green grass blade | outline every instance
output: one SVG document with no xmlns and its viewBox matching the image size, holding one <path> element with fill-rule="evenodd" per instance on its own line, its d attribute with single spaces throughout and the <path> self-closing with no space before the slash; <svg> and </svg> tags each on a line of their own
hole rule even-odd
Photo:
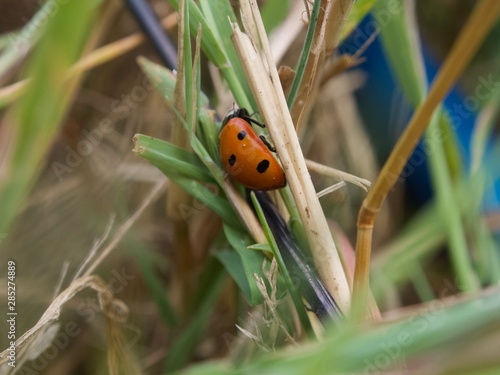
<svg viewBox="0 0 500 375">
<path fill-rule="evenodd" d="M 436 145 L 432 153 L 428 158 L 437 207 L 440 216 L 444 222 L 444 228 L 449 242 L 452 264 L 458 279 L 457 283 L 460 290 L 466 292 L 477 291 L 479 284 L 469 254 L 464 228 L 461 220 L 458 199 L 455 192 L 449 171 L 444 151 L 440 145 Z M 432 119 L 428 129 L 424 138 L 432 140 L 434 131 L 439 126 L 437 114 L 435 114 Z"/>
<path fill-rule="evenodd" d="M 226 80 L 236 100 L 240 106 L 251 108 L 249 98 L 251 97 L 248 85 L 242 83 L 242 76 L 238 74 L 232 65 L 235 61 L 230 61 L 227 54 L 223 46 L 215 36 L 209 24 L 200 9 L 193 0 L 187 0 L 189 3 L 191 35 L 196 35 L 200 23 L 202 27 L 202 50 L 208 58 L 216 67 L 220 69 L 222 74 Z M 170 3 L 178 10 L 178 0 L 170 0 Z M 220 16 L 229 16 L 229 14 L 223 14 Z M 230 37 L 226 35 L 220 34 L 224 37 Z M 225 22 L 229 22 L 226 17 Z M 211 3 L 219 3 L 218 2 L 209 2 Z"/>
<path fill-rule="evenodd" d="M 138 155 L 148 160 L 168 176 L 172 178 L 177 175 L 187 177 L 195 180 L 207 182 L 213 182 L 212 178 L 197 156 L 168 142 L 141 134 L 137 134 L 134 139 L 135 143 L 135 149 Z"/>
<path fill-rule="evenodd" d="M 95 19 L 95 13 L 99 0 L 81 2 L 69 2 L 59 7 L 59 11 L 48 19 L 45 34 L 29 62 L 25 76 L 32 79 L 29 89 L 23 97 L 15 103 L 6 115 L 3 142 L 10 142 L 8 148 L 4 148 L 5 153 L 2 163 L 2 177 L 0 181 L 0 233 L 5 232 L 20 208 L 40 172 L 46 155 L 56 135 L 67 107 L 70 102 L 76 81 L 66 82 L 64 73 L 79 57 L 90 26 Z"/>
<path fill-rule="evenodd" d="M 135 150 L 138 155 L 145 158 L 158 168 L 168 177 L 188 193 L 220 216 L 223 221 L 229 225 L 237 229 L 242 229 L 242 226 L 224 195 L 222 190 L 217 186 L 211 176 L 204 172 L 198 159 L 193 160 L 194 155 L 168 143 L 154 138 L 142 135 L 136 135 L 135 142 Z M 199 211 L 196 207 L 185 207 L 181 209 L 188 221 L 190 216 Z M 175 151 L 174 155 L 169 154 L 170 151 Z"/>
<path fill-rule="evenodd" d="M 422 266 L 420 263 L 414 263 L 414 266 L 411 272 L 410 278 L 415 289 L 419 297 L 422 302 L 426 302 L 431 301 L 436 299 L 436 296 L 426 276 Z"/>
<path fill-rule="evenodd" d="M 301 249 L 309 255 L 310 251 L 309 246 L 302 221 L 299 214 L 296 204 L 290 189 L 287 185 L 286 187 L 280 190 L 280 194 L 290 215 L 289 224 L 294 236 L 298 243 Z"/>
<path fill-rule="evenodd" d="M 244 77 L 243 70 L 238 57 L 231 41 L 232 30 L 229 22 L 236 22 L 236 18 L 230 3 L 225 1 L 199 0 L 199 4 L 208 25 L 216 37 L 225 53 L 230 64 L 235 73 L 236 77 Z M 251 94 L 248 86 L 244 80 L 240 82 L 248 97 Z"/>
<path fill-rule="evenodd" d="M 500 111 L 498 103 L 500 102 L 500 88 L 497 87 L 492 90 L 490 98 L 485 104 L 477 118 L 471 141 L 471 158 L 470 179 L 473 184 L 480 187 L 474 195 L 476 198 L 475 204 L 473 204 L 470 212 L 471 224 L 474 228 L 472 240 L 479 251 L 477 263 L 481 280 L 484 285 L 497 284 L 500 282 L 500 255 L 498 252 L 492 232 L 482 218 L 482 206 L 486 189 L 494 189 L 494 184 L 499 178 L 498 172 L 490 173 L 496 170 L 496 161 L 495 152 L 498 154 L 499 144 L 497 139 L 495 147 L 496 151 L 490 153 L 487 151 L 488 147 L 488 142 L 492 138 L 497 117 Z"/>
<path fill-rule="evenodd" d="M 165 292 L 165 287 L 164 282 L 157 273 L 158 267 L 158 262 L 153 255 L 148 254 L 147 250 L 142 247 L 144 246 L 138 246 L 138 251 L 134 251 L 134 255 L 140 269 L 143 277 L 151 293 L 152 298 L 157 305 L 160 315 L 169 327 L 174 327 L 177 322 L 176 313 Z"/>
<path fill-rule="evenodd" d="M 312 43 L 317 22 L 320 9 L 321 3 L 320 1 L 315 1 L 313 7 L 304 44 L 299 60 L 294 77 L 287 100 L 287 104 L 289 109 L 293 107 L 305 70 L 312 46 Z"/>
<path fill-rule="evenodd" d="M 410 5 L 403 5 L 402 0 L 391 2 L 393 11 L 390 20 L 383 25 L 380 29 L 380 36 L 389 64 L 403 91 L 405 96 L 414 109 L 422 102 L 427 91 L 427 81 L 422 58 L 420 51 L 420 43 L 413 24 L 409 14 L 414 9 L 408 9 Z M 386 12 L 389 6 L 389 0 L 379 0 L 374 7 L 374 14 L 380 14 Z"/>
<path fill-rule="evenodd" d="M 231 277 L 236 283 L 240 291 L 242 292 L 249 304 L 252 304 L 252 293 L 255 293 L 252 290 L 251 285 L 246 275 L 242 260 L 238 252 L 230 250 L 220 249 L 213 254 L 219 260 Z M 262 266 L 262 262 L 260 266 Z"/>
<path fill-rule="evenodd" d="M 186 112 L 186 121 L 189 128 L 192 126 L 191 121 L 195 107 L 194 99 L 195 95 L 194 91 L 195 89 L 193 82 L 193 60 L 191 42 L 191 36 L 189 30 L 189 12 L 190 2 L 185 0 L 184 5 L 184 9 L 182 9 L 184 20 L 184 29 L 182 34 L 184 46 L 184 89 Z M 186 129 L 189 135 L 191 133 L 191 129 L 190 129 Z"/>
<path fill-rule="evenodd" d="M 226 225 L 224 227 L 224 233 L 231 246 L 237 253 L 241 262 L 241 268 L 237 263 L 229 264 L 230 259 L 226 257 L 223 262 L 227 266 L 231 266 L 231 268 L 227 268 L 228 271 L 239 284 L 244 285 L 242 289 L 248 301 L 252 306 L 263 302 L 263 297 L 257 286 L 257 283 L 254 274 L 256 274 L 265 280 L 262 270 L 265 257 L 263 253 L 249 250 L 248 247 L 253 243 L 250 238 L 245 232 L 237 231 Z M 243 269 L 245 278 L 243 279 L 235 274 Z"/>
<path fill-rule="evenodd" d="M 219 130 L 214 124 L 214 119 L 213 112 L 211 113 L 209 112 L 207 107 L 199 106 L 204 109 L 199 112 L 200 133 L 201 131 L 200 137 L 203 141 L 211 160 L 214 161 L 219 162 Z"/>
<path fill-rule="evenodd" d="M 169 70 L 163 67 L 149 61 L 146 59 L 142 58 L 138 60 L 141 67 L 166 100 L 176 114 L 188 133 L 190 144 L 193 150 L 199 158 L 212 174 L 213 177 L 221 187 L 223 184 L 223 173 L 218 164 L 214 161 L 213 156 L 217 158 L 218 138 L 216 134 L 216 129 L 213 123 L 213 118 L 207 106 L 208 100 L 201 91 L 197 94 L 199 101 L 203 106 L 198 108 L 199 116 L 203 121 L 203 132 L 202 137 L 208 135 L 210 138 L 210 152 L 206 150 L 205 146 L 200 140 L 192 131 L 185 119 L 180 117 L 173 105 L 174 101 L 175 78 Z M 186 90 L 190 89 L 186 86 Z"/>
<path fill-rule="evenodd" d="M 165 363 L 165 370 L 168 374 L 172 371 L 180 369 L 190 358 L 196 348 L 203 338 L 203 331 L 205 330 L 212 312 L 220 295 L 226 274 L 221 266 L 212 258 L 210 258 L 204 271 L 204 275 L 201 276 L 202 282 L 198 285 L 205 290 L 200 303 L 198 303 L 194 314 L 187 327 L 177 339 L 171 344 Z"/>
<path fill-rule="evenodd" d="M 19 34 L 20 30 L 16 30 L 16 31 L 7 32 L 0 35 L 0 51 L 4 51 L 8 46 L 12 44 L 15 39 Z M 1 56 L 0 54 L 0 58 L 1 60 Z"/>
</svg>

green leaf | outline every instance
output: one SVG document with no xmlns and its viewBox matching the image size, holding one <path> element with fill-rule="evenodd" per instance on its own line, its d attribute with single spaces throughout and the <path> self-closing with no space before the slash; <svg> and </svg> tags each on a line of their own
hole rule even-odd
<svg viewBox="0 0 500 375">
<path fill-rule="evenodd" d="M 244 77 L 243 70 L 231 40 L 232 30 L 229 22 L 236 22 L 236 18 L 230 3 L 226 0 L 212 1 L 214 0 L 199 0 L 200 7 L 202 11 L 208 26 L 213 32 L 221 46 L 227 56 L 228 61 L 230 61 L 231 67 L 234 70 L 237 77 Z M 249 87 L 244 87 L 248 94 L 249 92 Z M 247 86 L 244 81 L 242 85 Z"/>
<path fill-rule="evenodd" d="M 288 108 L 292 108 L 294 104 L 305 70 L 308 59 L 311 51 L 314 34 L 318 19 L 321 3 L 320 1 L 315 1 L 313 7 L 306 35 L 306 39 L 303 46 L 292 84 L 287 98 L 287 102 Z"/>
<path fill-rule="evenodd" d="M 213 182 L 212 178 L 197 156 L 168 142 L 141 134 L 137 134 L 134 138 L 135 142 L 135 150 L 138 155 L 148 160 L 154 165 L 158 167 L 164 174 L 173 179 L 177 176 L 184 176 L 195 180 L 207 182 Z"/>
<path fill-rule="evenodd" d="M 143 57 L 139 57 L 137 61 L 142 70 L 148 77 L 151 83 L 163 96 L 169 104 L 174 102 L 176 78 L 172 71 L 159 64 L 153 62 Z M 208 105 L 209 101 L 206 95 L 201 91 L 197 94 L 200 107 L 203 107 L 208 112 Z"/>
<path fill-rule="evenodd" d="M 241 256 L 235 251 L 222 249 L 215 252 L 214 256 L 219 260 L 243 293 L 248 302 L 251 303 L 252 301 L 252 291 L 250 287 L 249 280 L 247 279 Z"/>
<path fill-rule="evenodd" d="M 168 177 L 192 196 L 198 200 L 197 205 L 201 203 L 213 211 L 227 224 L 237 229 L 243 229 L 242 225 L 225 197 L 223 190 L 218 186 L 206 171 L 196 156 L 167 142 L 150 137 L 138 134 L 135 138 L 135 152 L 149 161 L 164 173 Z M 199 212 L 199 208 L 193 206 L 185 207 L 183 206 L 179 208 L 187 221 Z"/>
<path fill-rule="evenodd" d="M 388 10 L 389 0 L 379 0 L 374 7 L 374 14 L 384 14 L 389 12 L 391 17 L 380 28 L 380 36 L 391 70 L 394 74 L 402 88 L 405 96 L 411 105 L 415 108 L 421 103 L 426 94 L 427 88 L 427 80 L 424 68 L 422 57 L 420 53 L 420 42 L 418 38 L 418 32 L 414 27 L 408 14 L 411 11 L 404 8 L 410 5 L 402 5 L 401 1 L 396 1 L 392 2 L 391 12 Z M 381 18 L 378 22 L 382 22 Z"/>
<path fill-rule="evenodd" d="M 263 253 L 249 250 L 248 247 L 253 243 L 248 235 L 242 231 L 238 231 L 224 224 L 224 232 L 227 239 L 231 246 L 239 256 L 240 264 L 232 258 L 232 263 L 228 263 L 229 260 L 226 255 L 224 264 L 230 266 L 227 270 L 234 278 L 240 287 L 243 285 L 242 289 L 248 301 L 252 306 L 263 302 L 263 297 L 256 284 L 255 273 L 265 280 L 262 269 L 265 258 Z M 235 275 L 243 270 L 245 278 Z"/>
<path fill-rule="evenodd" d="M 189 10 L 190 2 L 186 1 L 184 4 L 184 9 L 180 10 L 183 12 L 184 28 L 182 32 L 184 47 L 184 82 L 185 108 L 186 108 L 187 130 L 189 135 L 191 132 L 191 120 L 193 117 L 193 113 L 195 109 L 194 97 L 196 88 L 194 84 L 193 69 L 191 38 L 189 30 Z"/>
</svg>

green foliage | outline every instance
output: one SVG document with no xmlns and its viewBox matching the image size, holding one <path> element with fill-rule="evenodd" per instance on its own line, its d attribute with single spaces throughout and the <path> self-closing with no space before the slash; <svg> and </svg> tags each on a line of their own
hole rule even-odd
<svg viewBox="0 0 500 375">
<path fill-rule="evenodd" d="M 183 374 L 213 373 L 222 374 L 296 374 L 369 373 L 377 373 L 390 370 L 393 366 L 406 368 L 408 360 L 429 353 L 441 345 L 446 345 L 450 348 L 456 348 L 459 337 L 465 337 L 495 324 L 500 308 L 500 301 L 494 293 L 482 297 L 455 305 L 449 301 L 436 301 L 408 319 L 382 325 L 362 328 L 356 325 L 347 324 L 339 328 L 331 328 L 323 341 L 304 344 L 299 347 L 279 351 L 257 359 L 244 367 L 236 368 L 228 367 L 225 362 L 201 364 L 184 371 Z M 497 365 L 491 364 L 490 369 L 498 369 Z"/>
</svg>

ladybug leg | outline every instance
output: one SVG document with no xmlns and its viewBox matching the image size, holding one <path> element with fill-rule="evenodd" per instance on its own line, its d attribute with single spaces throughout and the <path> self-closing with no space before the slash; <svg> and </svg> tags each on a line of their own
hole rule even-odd
<svg viewBox="0 0 500 375">
<path fill-rule="evenodd" d="M 242 108 L 240 113 L 241 117 L 245 119 L 248 122 L 256 125 L 262 128 L 266 127 L 265 126 L 265 124 L 258 121 L 252 118 L 254 115 L 258 113 L 259 112 L 254 112 L 251 114 L 249 114 L 249 113 L 246 109 Z"/>
<path fill-rule="evenodd" d="M 275 152 L 276 152 L 276 151 L 275 147 L 272 146 L 263 135 L 260 135 L 259 137 L 268 148 L 270 151 Z"/>
<path fill-rule="evenodd" d="M 246 120 L 246 121 L 256 125 L 262 128 L 265 128 L 265 124 L 262 123 L 250 117 L 251 116 L 253 116 L 256 112 L 254 114 L 250 115 L 244 119 Z"/>
</svg>

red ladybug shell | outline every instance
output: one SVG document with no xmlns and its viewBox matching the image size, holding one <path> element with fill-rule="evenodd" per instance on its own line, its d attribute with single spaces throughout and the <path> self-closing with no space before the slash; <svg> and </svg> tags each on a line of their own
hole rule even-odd
<svg viewBox="0 0 500 375">
<path fill-rule="evenodd" d="M 219 135 L 219 152 L 221 161 L 224 168 L 231 177 L 241 184 L 251 189 L 258 190 L 271 190 L 280 188 L 285 186 L 286 182 L 284 173 L 281 167 L 268 148 L 255 132 L 251 126 L 245 119 L 238 117 L 232 117 L 228 120 L 226 119 Z"/>
</svg>

